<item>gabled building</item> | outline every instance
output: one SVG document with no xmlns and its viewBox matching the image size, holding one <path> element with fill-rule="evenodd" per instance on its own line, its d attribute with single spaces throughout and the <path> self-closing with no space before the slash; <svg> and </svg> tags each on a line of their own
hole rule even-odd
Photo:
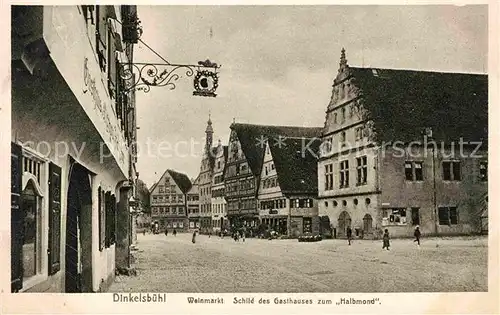
<svg viewBox="0 0 500 315">
<path fill-rule="evenodd" d="M 11 6 L 11 130 L 11 292 L 62 292 L 73 293 L 106 291 L 115 278 L 115 271 L 130 268 L 131 221 L 129 200 L 134 196 L 136 154 L 135 150 L 136 128 L 135 93 L 127 89 L 128 80 L 121 79 L 116 65 L 133 63 L 134 24 L 137 18 L 136 6 L 93 5 L 35 6 Z"/>
<path fill-rule="evenodd" d="M 178 231 L 187 231 L 189 225 L 187 211 L 187 199 L 188 193 L 192 186 L 191 182 L 187 175 L 168 169 L 167 169 L 156 184 L 152 186 L 150 193 L 151 217 L 154 224 L 158 223 L 160 230 L 171 229 L 175 229 Z"/>
<path fill-rule="evenodd" d="M 224 183 L 224 171 L 228 153 L 228 147 L 222 145 L 220 139 L 214 153 L 214 162 L 212 172 L 211 197 L 211 202 L 212 226 L 213 232 L 217 233 L 224 229 L 228 229 L 226 202 L 224 195 L 225 188 Z"/>
<path fill-rule="evenodd" d="M 379 237 L 385 228 L 394 236 L 411 236 L 415 227 L 419 226 L 422 233 L 436 235 L 472 233 L 481 231 L 481 211 L 478 205 L 482 196 L 487 190 L 488 75 L 350 67 L 342 50 L 339 69 L 333 84 L 331 99 L 326 112 L 321 156 L 318 164 L 319 206 L 320 216 L 328 216 L 335 236 L 344 236 L 349 225 L 357 237 Z"/>
<path fill-rule="evenodd" d="M 205 142 L 200 169 L 199 180 L 199 194 L 200 216 L 200 225 L 199 229 L 200 233 L 211 233 L 212 231 L 211 193 L 212 179 L 212 174 L 215 158 L 215 152 L 217 148 L 212 148 L 213 138 L 213 132 L 212 122 L 209 116 L 205 133 Z"/>
<path fill-rule="evenodd" d="M 200 216 L 199 193 L 199 183 L 200 175 L 193 181 L 192 186 L 187 195 L 187 206 L 189 226 L 189 230 L 199 229 L 200 225 Z"/>
<path fill-rule="evenodd" d="M 244 226 L 251 227 L 256 227 L 260 222 L 257 201 L 258 186 L 261 174 L 266 143 L 268 138 L 275 145 L 280 143 L 288 137 L 299 137 L 312 138 L 321 136 L 322 128 L 314 128 L 283 126 L 276 126 L 232 123 L 228 149 L 228 156 L 224 173 L 225 195 L 227 206 L 228 219 L 231 226 L 238 227 Z"/>
<path fill-rule="evenodd" d="M 258 192 L 259 215 L 263 224 L 281 234 L 296 237 L 306 233 L 319 234 L 319 227 L 318 208 L 317 199 L 318 195 L 317 182 L 317 160 L 321 141 L 320 138 L 296 138 L 285 138 L 282 143 L 274 146 L 272 142 L 266 141 Z"/>
</svg>

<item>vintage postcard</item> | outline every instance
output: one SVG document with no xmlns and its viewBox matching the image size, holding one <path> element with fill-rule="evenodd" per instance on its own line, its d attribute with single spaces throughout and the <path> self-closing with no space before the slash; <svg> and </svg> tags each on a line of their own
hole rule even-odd
<svg viewBox="0 0 500 315">
<path fill-rule="evenodd" d="M 191 314 L 252 313 L 404 313 L 413 314 L 498 313 L 498 215 L 490 205 L 495 201 L 495 153 L 498 92 L 498 2 L 458 3 L 292 3 L 188 3 L 79 3 L 13 4 L 2 7 L 2 25 L 10 41 L 3 44 L 2 93 L 3 209 L 1 237 L 2 275 L 1 312 L 6 314 L 107 313 Z"/>
</svg>

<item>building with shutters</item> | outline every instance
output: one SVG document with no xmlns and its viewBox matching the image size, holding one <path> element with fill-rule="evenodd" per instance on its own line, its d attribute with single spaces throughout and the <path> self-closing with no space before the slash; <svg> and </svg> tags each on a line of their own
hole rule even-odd
<svg viewBox="0 0 500 315">
<path fill-rule="evenodd" d="M 211 223 L 213 232 L 218 233 L 222 230 L 227 229 L 229 232 L 229 227 L 227 219 L 227 210 L 226 208 L 227 204 L 224 197 L 224 169 L 228 151 L 228 147 L 223 145 L 219 139 L 217 146 L 214 151 L 214 162 L 212 172 L 211 197 L 211 207 L 212 221 Z"/>
<path fill-rule="evenodd" d="M 134 92 L 124 93 L 125 82 L 116 76 L 116 63 L 133 61 L 133 44 L 135 39 L 122 33 L 131 31 L 120 25 L 135 12 L 135 6 L 12 6 L 12 39 L 11 75 L 12 79 L 11 197 L 11 288 L 13 292 L 104 292 L 114 279 L 116 268 L 130 268 L 130 218 L 129 199 L 132 194 L 135 175 L 134 143 L 136 136 L 135 97 Z"/>
<path fill-rule="evenodd" d="M 422 234 L 433 235 L 464 234 L 481 232 L 481 217 L 484 209 L 480 205 L 487 188 L 488 75 L 478 74 L 448 73 L 421 71 L 350 67 L 342 49 L 338 73 L 333 82 L 331 99 L 326 111 L 326 118 L 322 138 L 323 142 L 318 166 L 319 214 L 328 220 L 336 237 L 344 237 L 347 227 L 351 227 L 355 237 L 379 237 L 385 228 L 393 236 L 412 236 L 415 227 L 419 226 Z"/>
<path fill-rule="evenodd" d="M 271 141 L 271 145 L 280 145 L 288 138 L 300 137 L 309 138 L 320 137 L 322 128 L 308 127 L 274 126 L 233 123 L 230 127 L 231 131 L 228 146 L 228 154 L 224 172 L 225 197 L 227 204 L 227 215 L 231 227 L 238 228 L 245 226 L 251 229 L 257 228 L 260 223 L 259 210 L 257 202 L 258 195 L 258 191 L 264 159 L 265 148 L 267 140 Z"/>
<path fill-rule="evenodd" d="M 192 186 L 187 195 L 187 207 L 189 226 L 189 231 L 193 231 L 200 228 L 200 220 L 199 189 L 199 181 L 200 177 L 199 176 L 192 181 Z"/>
<path fill-rule="evenodd" d="M 166 229 L 171 231 L 175 228 L 177 232 L 188 231 L 189 225 L 187 211 L 187 195 L 193 185 L 187 175 L 173 170 L 167 169 L 156 184 L 154 184 L 150 190 L 151 219 L 153 224 L 158 224 L 161 233 Z"/>
<path fill-rule="evenodd" d="M 319 137 L 314 138 L 298 137 L 288 137 L 277 144 L 272 141 L 266 140 L 258 191 L 258 206 L 260 219 L 266 229 L 271 229 L 282 235 L 286 235 L 290 237 L 296 237 L 306 234 L 319 234 L 319 224 L 317 199 L 318 195 L 317 182 L 317 160 L 321 141 Z"/>
</svg>

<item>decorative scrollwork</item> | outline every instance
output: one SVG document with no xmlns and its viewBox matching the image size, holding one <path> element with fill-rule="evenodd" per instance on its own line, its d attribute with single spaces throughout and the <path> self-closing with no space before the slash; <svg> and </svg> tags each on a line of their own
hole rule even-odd
<svg viewBox="0 0 500 315">
<path fill-rule="evenodd" d="M 218 68 L 216 64 L 211 64 L 211 67 L 207 67 L 203 65 L 189 65 L 167 64 L 141 63 L 122 63 L 118 72 L 119 77 L 125 82 L 123 92 L 128 92 L 134 89 L 138 91 L 149 92 L 151 87 L 167 87 L 171 90 L 176 89 L 176 82 L 182 77 L 193 77 L 195 70 L 199 73 L 202 69 L 211 68 L 214 74 Z"/>
</svg>

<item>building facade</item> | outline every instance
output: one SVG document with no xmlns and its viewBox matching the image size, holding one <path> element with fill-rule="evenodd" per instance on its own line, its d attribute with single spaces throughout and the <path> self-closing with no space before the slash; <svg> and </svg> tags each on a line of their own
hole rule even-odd
<svg viewBox="0 0 500 315">
<path fill-rule="evenodd" d="M 487 76 L 483 75 L 349 67 L 343 50 L 339 69 L 333 85 L 331 101 L 327 109 L 322 141 L 321 156 L 318 163 L 319 211 L 320 216 L 328 217 L 335 236 L 343 237 L 348 226 L 356 237 L 380 237 L 383 230 L 388 229 L 392 236 L 412 236 L 415 227 L 419 226 L 423 234 L 441 235 L 448 234 L 465 234 L 480 230 L 481 215 L 475 213 L 482 195 L 487 191 L 487 143 L 482 139 L 487 139 Z M 465 114 L 472 104 L 477 110 L 474 115 Z M 479 143 L 477 150 L 474 155 L 470 143 Z"/>
<path fill-rule="evenodd" d="M 200 176 L 198 176 L 193 182 L 192 186 L 188 193 L 187 198 L 188 219 L 189 223 L 189 230 L 195 230 L 200 228 L 200 216 L 199 193 L 199 182 Z"/>
<path fill-rule="evenodd" d="M 205 132 L 205 142 L 200 169 L 199 180 L 199 194 L 200 216 L 200 225 L 199 229 L 200 233 L 209 234 L 212 230 L 211 195 L 212 172 L 214 160 L 214 156 L 212 147 L 213 139 L 213 133 L 214 133 L 211 119 L 209 118 Z"/>
<path fill-rule="evenodd" d="M 225 229 L 229 230 L 227 219 L 226 201 L 224 197 L 224 169 L 228 152 L 228 147 L 222 145 L 219 139 L 218 145 L 215 149 L 214 163 L 212 173 L 211 196 L 212 231 L 216 234 Z"/>
<path fill-rule="evenodd" d="M 320 138 L 302 138 L 286 138 L 281 145 L 273 145 L 267 140 L 264 154 L 258 192 L 259 216 L 266 229 L 271 229 L 282 235 L 286 235 L 290 237 L 296 237 L 306 234 L 319 234 L 318 205 L 317 201 L 318 193 L 316 175 L 317 177 L 317 158 L 320 142 Z"/>
<path fill-rule="evenodd" d="M 158 224 L 160 231 L 168 230 L 187 231 L 189 227 L 187 211 L 187 199 L 188 193 L 192 186 L 190 179 L 184 174 L 168 169 L 164 173 L 156 184 L 152 187 L 150 192 L 151 198 L 150 202 L 151 206 L 151 219 L 153 224 Z"/>
<path fill-rule="evenodd" d="M 272 145 L 282 143 L 286 138 L 295 137 L 307 137 L 305 138 L 318 137 L 321 133 L 322 128 L 313 128 L 282 126 L 273 126 L 232 123 L 228 149 L 228 156 L 224 173 L 225 196 L 227 203 L 227 213 L 230 226 L 238 228 L 245 226 L 251 228 L 255 228 L 260 224 L 259 211 L 257 200 L 265 148 L 267 140 L 272 141 Z"/>
<path fill-rule="evenodd" d="M 11 213 L 11 285 L 12 292 L 104 292 L 114 279 L 116 268 L 130 268 L 130 223 L 129 198 L 133 195 L 136 159 L 133 155 L 136 130 L 135 119 L 135 94 L 125 90 L 126 83 L 117 76 L 116 64 L 133 62 L 133 38 L 123 35 L 122 23 L 136 10 L 134 6 L 12 6 L 12 56 L 11 60 L 12 90 L 11 187 L 12 204 Z"/>
</svg>

